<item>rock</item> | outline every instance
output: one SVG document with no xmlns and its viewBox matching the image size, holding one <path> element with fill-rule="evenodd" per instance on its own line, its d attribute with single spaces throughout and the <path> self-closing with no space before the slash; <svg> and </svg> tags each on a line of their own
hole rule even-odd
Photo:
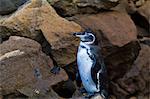
<svg viewBox="0 0 150 99">
<path fill-rule="evenodd" d="M 10 16 L 11 17 L 6 18 L 2 18 L 0 21 L 0 29 L 1 27 L 0 36 L 6 37 L 4 36 L 8 35 L 6 36 L 14 35 L 18 35 L 28 37 L 33 39 L 37 39 L 37 37 L 41 34 L 39 33 L 43 33 L 45 37 L 50 44 L 53 50 L 52 54 L 53 54 L 55 60 L 58 61 L 58 65 L 63 65 L 63 66 L 70 63 L 75 60 L 75 56 L 76 57 L 74 53 L 76 52 L 76 47 L 78 43 L 77 39 L 73 38 L 72 34 L 70 33 L 74 32 L 78 32 L 81 31 L 81 27 L 77 24 L 76 23 L 71 21 L 71 22 L 63 18 L 61 18 L 49 4 L 46 0 L 31 0 L 31 2 L 26 4 L 19 10 L 15 13 Z M 61 57 L 59 56 L 64 55 Z"/>
<path fill-rule="evenodd" d="M 76 89 L 74 83 L 70 80 L 66 80 L 68 81 L 64 81 L 52 86 L 53 90 L 60 96 L 64 98 L 71 98 Z"/>
<path fill-rule="evenodd" d="M 52 85 L 56 84 L 61 81 L 69 79 L 66 73 L 65 73 L 62 69 L 58 75 L 53 75 L 55 74 L 50 73 L 50 68 L 54 67 L 53 66 L 52 60 L 41 51 L 41 46 L 35 41 L 23 37 L 11 36 L 8 41 L 3 42 L 0 46 L 1 51 L 0 56 L 0 65 L 1 63 L 0 70 L 0 84 L 1 91 L 0 89 L 2 95 L 6 95 L 11 93 L 15 93 L 16 91 L 17 90 L 22 93 L 26 95 L 32 96 L 32 94 L 27 94 L 29 89 L 31 91 L 35 91 L 32 93 L 36 94 L 39 92 L 38 94 L 44 94 L 47 92 Z"/>
<path fill-rule="evenodd" d="M 105 99 L 100 95 L 96 95 L 91 98 L 92 99 Z"/>
<path fill-rule="evenodd" d="M 150 33 L 143 28 L 142 28 L 138 26 L 135 27 L 137 27 L 138 35 L 139 38 L 148 37 L 150 37 Z"/>
<path fill-rule="evenodd" d="M 138 11 L 139 14 L 145 17 L 149 24 L 150 26 L 150 1 L 148 0 L 144 3 L 144 5 L 140 7 L 139 7 L 137 11 Z M 150 31 L 150 30 L 149 29 L 149 31 Z"/>
<path fill-rule="evenodd" d="M 120 0 L 118 5 L 110 9 L 121 12 L 130 13 L 131 14 L 136 12 L 137 10 L 137 8 L 135 4 L 135 0 Z"/>
<path fill-rule="evenodd" d="M 118 5 L 110 9 L 121 12 L 125 12 L 131 14 L 135 13 L 138 9 L 140 7 L 146 4 L 147 0 L 121 0 L 117 3 L 120 3 Z"/>
<path fill-rule="evenodd" d="M 138 99 L 135 97 L 131 97 L 128 99 Z"/>
<path fill-rule="evenodd" d="M 114 12 L 104 12 L 99 14 L 93 15 L 86 15 L 76 16 L 74 19 L 75 21 L 83 27 L 85 28 L 89 28 L 93 30 L 95 32 L 98 32 L 96 35 L 98 39 L 98 42 L 102 42 L 99 39 L 104 39 L 104 37 L 106 41 L 115 46 L 119 46 L 120 47 L 128 43 L 137 39 L 137 32 L 136 27 L 131 19 L 128 15 L 124 13 Z M 105 44 L 101 44 L 102 48 L 104 46 L 102 45 L 107 45 Z M 100 37 L 103 36 L 103 38 Z"/>
<path fill-rule="evenodd" d="M 108 51 L 104 52 L 104 56 L 106 67 L 107 65 L 109 79 L 113 80 L 114 81 L 119 78 L 122 78 L 126 72 L 128 72 L 131 68 L 134 61 L 139 54 L 140 48 L 140 46 L 138 42 L 136 41 L 132 41 L 134 42 L 131 42 L 122 47 L 110 50 L 111 51 L 107 50 Z M 105 56 L 105 53 L 109 53 L 109 55 L 107 56 Z"/>
<path fill-rule="evenodd" d="M 94 13 L 98 13 L 100 9 L 109 9 L 117 5 L 119 0 L 109 0 L 105 1 L 101 0 L 91 0 L 93 1 L 89 0 L 62 0 L 64 1 L 60 0 L 52 0 L 48 1 L 50 2 L 57 12 L 58 14 L 64 17 L 68 16 L 72 16 L 76 14 L 83 14 L 87 13 L 89 14 Z"/>
<path fill-rule="evenodd" d="M 146 45 L 150 46 L 150 38 L 146 38 L 146 37 L 138 40 L 140 40 L 140 43 L 146 44 Z"/>
<path fill-rule="evenodd" d="M 150 70 L 150 47 L 146 45 L 142 44 L 141 43 L 141 48 L 140 52 L 138 56 L 134 62 L 134 65 L 133 63 L 132 68 L 121 78 L 117 80 L 119 81 L 117 81 L 120 87 L 127 91 L 129 94 L 127 95 L 137 93 L 138 91 L 139 95 L 149 95 L 150 91 L 148 88 L 148 84 L 150 83 L 150 76 L 149 78 Z"/>
<path fill-rule="evenodd" d="M 16 10 L 22 5 L 26 2 L 30 0 L 0 0 L 0 15 L 4 15 L 9 14 L 15 11 Z"/>
</svg>

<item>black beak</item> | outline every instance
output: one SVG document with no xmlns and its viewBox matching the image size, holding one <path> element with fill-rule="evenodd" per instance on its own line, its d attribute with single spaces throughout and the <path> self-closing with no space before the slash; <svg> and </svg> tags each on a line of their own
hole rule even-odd
<svg viewBox="0 0 150 99">
<path fill-rule="evenodd" d="M 76 36 L 76 33 L 73 33 L 73 36 Z"/>
<path fill-rule="evenodd" d="M 77 36 L 84 35 L 84 32 L 77 32 L 73 33 L 73 36 Z"/>
</svg>

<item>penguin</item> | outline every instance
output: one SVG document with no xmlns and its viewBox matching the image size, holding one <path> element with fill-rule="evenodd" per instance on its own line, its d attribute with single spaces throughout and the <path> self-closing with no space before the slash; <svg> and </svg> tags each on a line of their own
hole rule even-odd
<svg viewBox="0 0 150 99">
<path fill-rule="evenodd" d="M 88 94 L 88 96 L 89 98 L 93 96 L 97 93 L 101 95 L 104 99 L 108 99 L 108 93 L 106 89 L 107 83 L 106 77 L 107 75 L 106 66 L 105 66 L 103 58 L 101 54 L 100 48 L 95 44 L 96 38 L 91 30 L 86 30 L 83 32 L 77 32 L 72 34 L 75 36 L 80 38 L 80 43 L 78 48 L 77 57 L 77 62 L 79 74 L 82 82 L 83 86 Z"/>
</svg>

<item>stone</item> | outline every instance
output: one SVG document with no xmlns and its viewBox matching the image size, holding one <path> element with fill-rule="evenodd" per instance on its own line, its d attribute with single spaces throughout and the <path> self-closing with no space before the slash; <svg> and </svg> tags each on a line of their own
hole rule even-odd
<svg viewBox="0 0 150 99">
<path fill-rule="evenodd" d="M 137 27 L 138 35 L 138 37 L 142 37 L 140 38 L 146 37 L 150 37 L 150 33 L 147 31 L 145 31 L 147 30 L 139 26 L 135 26 Z"/>
<path fill-rule="evenodd" d="M 135 97 L 131 97 L 128 99 L 138 99 Z"/>
<path fill-rule="evenodd" d="M 131 42 L 127 44 L 122 47 L 117 48 L 108 50 L 106 52 L 102 52 L 104 53 L 104 60 L 108 70 L 108 76 L 110 80 L 116 81 L 118 79 L 123 77 L 126 73 L 127 72 L 131 69 L 132 65 L 134 62 L 134 61 L 139 54 L 139 52 L 141 48 L 138 42 L 139 41 L 134 41 L 132 42 Z M 106 54 L 105 53 L 109 53 L 106 57 Z"/>
<path fill-rule="evenodd" d="M 77 16 L 74 18 L 75 22 L 76 22 L 82 26 L 84 28 L 89 28 L 95 32 L 97 32 L 96 34 L 97 38 L 98 38 L 98 42 L 102 42 L 99 39 L 103 39 L 105 38 L 109 43 L 110 44 L 120 47 L 128 43 L 137 39 L 137 32 L 136 27 L 131 19 L 127 14 L 113 11 L 114 12 L 105 12 L 94 15 L 83 15 Z M 101 44 L 102 48 L 104 46 L 102 45 L 107 45 L 105 44 Z M 104 37 L 102 38 L 100 36 L 100 35 Z"/>
<path fill-rule="evenodd" d="M 145 17 L 149 24 L 150 26 L 150 1 L 148 0 L 142 5 L 144 6 L 139 7 L 137 11 L 139 14 Z M 150 30 L 149 29 L 149 31 L 150 31 Z"/>
<path fill-rule="evenodd" d="M 1 44 L 0 45 L 1 52 L 0 55 L 0 65 L 1 63 L 0 70 L 0 85 L 1 91 L 0 93 L 3 95 L 11 94 L 16 92 L 16 90 L 26 95 L 33 96 L 31 95 L 34 95 L 27 91 L 29 90 L 30 91 L 32 90 L 34 94 L 35 95 L 40 94 L 44 94 L 49 90 L 51 86 L 57 84 L 57 83 L 68 79 L 68 77 L 65 71 L 63 70 L 61 70 L 59 74 L 55 75 L 55 74 L 50 73 L 50 68 L 53 68 L 53 64 L 52 60 L 41 51 L 42 50 L 40 44 L 33 40 L 27 38 L 15 36 L 11 36 L 9 39 Z"/>
<path fill-rule="evenodd" d="M 52 86 L 53 90 L 61 97 L 66 98 L 71 98 L 76 89 L 74 84 L 73 81 L 69 80 L 65 81 L 64 81 Z"/>
<path fill-rule="evenodd" d="M 117 11 L 127 13 L 133 14 L 134 13 L 138 10 L 137 9 L 135 2 L 137 1 L 133 0 L 120 0 L 118 5 L 110 9 Z"/>
<path fill-rule="evenodd" d="M 81 31 L 81 26 L 72 21 L 69 21 L 63 18 L 61 18 L 49 4 L 46 0 L 30 0 L 32 1 L 24 5 L 23 6 L 23 7 L 9 17 L 0 19 L 0 36 L 5 37 L 7 37 L 11 35 L 18 35 L 28 37 L 36 40 L 38 36 L 42 33 L 51 46 L 53 52 L 52 52 L 54 59 L 59 63 L 57 64 L 63 66 L 70 63 L 75 60 L 76 56 L 74 53 L 76 52 L 76 48 L 78 43 L 78 39 L 75 39 L 72 35 L 73 32 L 77 32 Z"/>
<path fill-rule="evenodd" d="M 10 14 L 15 11 L 22 5 L 28 1 L 30 0 L 0 0 L 0 15 L 5 15 Z"/>
<path fill-rule="evenodd" d="M 105 9 L 109 9 L 117 5 L 119 0 L 106 0 L 108 1 L 100 0 L 91 0 L 93 1 L 89 0 L 48 0 L 50 4 L 54 7 L 58 14 L 64 17 L 71 16 L 78 14 L 83 14 L 87 13 L 85 14 L 97 13 L 100 11 L 98 10 Z"/>
<path fill-rule="evenodd" d="M 150 46 L 150 38 L 149 38 L 143 37 L 145 38 L 139 39 L 140 43 L 146 44 L 146 45 Z"/>
<path fill-rule="evenodd" d="M 133 94 L 139 92 L 139 95 L 146 95 L 147 93 L 147 96 L 149 92 L 150 94 L 150 90 L 148 89 L 148 85 L 150 82 L 150 76 L 149 78 L 150 70 L 150 47 L 146 45 L 142 44 L 141 43 L 141 48 L 140 52 L 138 56 L 134 62 L 134 65 L 133 63 L 132 67 L 122 78 L 118 79 L 117 83 L 118 81 L 118 83 L 121 87 L 122 88 L 128 92 L 128 96 L 129 94 Z"/>
</svg>

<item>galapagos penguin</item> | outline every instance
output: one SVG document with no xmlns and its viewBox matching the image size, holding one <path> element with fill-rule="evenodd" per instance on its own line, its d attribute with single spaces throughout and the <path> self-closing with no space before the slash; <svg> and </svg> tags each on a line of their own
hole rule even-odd
<svg viewBox="0 0 150 99">
<path fill-rule="evenodd" d="M 106 74 L 106 69 L 103 58 L 102 57 L 100 49 L 96 44 L 95 46 L 95 39 L 96 39 L 94 35 L 91 30 L 87 30 L 83 32 L 79 32 L 72 34 L 75 36 L 80 38 L 80 43 L 78 48 L 77 57 L 77 62 L 79 74 L 82 82 L 83 86 L 88 94 L 89 97 L 93 96 L 96 93 L 100 93 L 100 94 L 104 99 L 108 99 L 108 94 L 106 90 L 106 85 L 107 81 L 106 78 L 107 72 Z"/>
</svg>

